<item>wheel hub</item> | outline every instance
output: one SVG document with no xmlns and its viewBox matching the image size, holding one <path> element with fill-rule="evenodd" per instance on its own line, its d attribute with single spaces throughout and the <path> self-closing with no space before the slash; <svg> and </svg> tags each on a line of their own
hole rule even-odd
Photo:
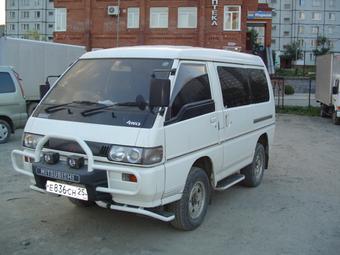
<svg viewBox="0 0 340 255">
<path fill-rule="evenodd" d="M 8 130 L 6 126 L 2 124 L 0 124 L 0 140 L 2 140 L 6 139 L 6 138 L 8 135 Z"/>
<path fill-rule="evenodd" d="M 199 217 L 201 214 L 203 210 L 206 200 L 206 191 L 203 183 L 201 182 L 196 182 L 192 188 L 189 199 L 189 213 L 190 217 L 194 219 Z"/>
</svg>

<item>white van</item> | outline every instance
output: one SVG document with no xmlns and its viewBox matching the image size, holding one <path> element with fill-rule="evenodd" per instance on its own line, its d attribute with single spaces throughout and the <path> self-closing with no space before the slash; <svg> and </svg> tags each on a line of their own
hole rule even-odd
<svg viewBox="0 0 340 255">
<path fill-rule="evenodd" d="M 32 178 L 34 190 L 66 196 L 74 203 L 80 206 L 89 206 L 95 203 L 104 208 L 146 215 L 167 222 L 180 229 L 191 230 L 202 224 L 213 190 L 224 190 L 239 182 L 247 186 L 254 187 L 260 184 L 264 171 L 268 166 L 269 151 L 273 139 L 275 123 L 275 112 L 274 99 L 270 80 L 265 65 L 259 57 L 251 55 L 221 50 L 187 47 L 151 46 L 138 46 L 103 50 L 86 53 L 64 73 L 44 98 L 26 124 L 23 140 L 24 149 L 12 151 L 12 161 L 15 170 Z"/>
</svg>

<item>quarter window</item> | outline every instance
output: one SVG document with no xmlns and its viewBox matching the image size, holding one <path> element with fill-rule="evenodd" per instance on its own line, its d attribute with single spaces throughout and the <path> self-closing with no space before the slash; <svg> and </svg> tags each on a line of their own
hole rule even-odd
<svg viewBox="0 0 340 255">
<path fill-rule="evenodd" d="M 3 93 L 10 93 L 15 92 L 15 87 L 12 79 L 9 73 L 5 72 L 0 72 L 0 94 Z"/>
<path fill-rule="evenodd" d="M 228 108 L 240 106 L 250 104 L 250 93 L 248 83 L 247 74 L 245 69 L 230 67 L 223 67 L 221 66 L 217 68 L 222 91 L 224 106 L 228 107 Z"/>
<path fill-rule="evenodd" d="M 252 96 L 252 103 L 259 103 L 269 101 L 269 93 L 267 80 L 264 71 L 259 69 L 248 69 L 249 82 L 251 90 Z"/>
<path fill-rule="evenodd" d="M 182 108 L 184 106 L 188 104 L 202 101 L 211 99 L 211 95 L 209 79 L 207 73 L 206 66 L 202 64 L 181 64 L 176 81 L 171 102 L 171 114 L 170 118 L 175 118 Z"/>
</svg>

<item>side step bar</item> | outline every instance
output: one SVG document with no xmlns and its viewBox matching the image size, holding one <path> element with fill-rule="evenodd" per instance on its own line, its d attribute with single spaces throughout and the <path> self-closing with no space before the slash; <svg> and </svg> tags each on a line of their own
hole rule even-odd
<svg viewBox="0 0 340 255">
<path fill-rule="evenodd" d="M 220 191 L 221 191 L 225 190 L 238 183 L 245 179 L 245 176 L 241 174 L 234 174 L 218 182 L 216 188 L 215 186 L 215 190 Z"/>
<path fill-rule="evenodd" d="M 113 210 L 116 210 L 121 211 L 134 213 L 143 215 L 160 220 L 165 222 L 169 222 L 175 219 L 175 215 L 170 213 L 165 212 L 163 213 L 160 212 L 158 213 L 147 210 L 141 207 L 133 207 L 125 205 L 117 205 L 111 204 L 101 201 L 96 201 L 96 204 L 101 207 L 106 208 Z"/>
</svg>

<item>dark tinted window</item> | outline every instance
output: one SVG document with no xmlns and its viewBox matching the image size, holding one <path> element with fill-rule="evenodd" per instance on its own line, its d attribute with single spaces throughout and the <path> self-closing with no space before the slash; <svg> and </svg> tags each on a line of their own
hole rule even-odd
<svg viewBox="0 0 340 255">
<path fill-rule="evenodd" d="M 211 94 L 209 81 L 208 76 L 205 65 L 197 64 L 182 64 L 180 67 L 173 93 L 172 92 L 171 109 L 171 118 L 175 117 L 179 112 L 183 106 L 187 104 L 201 101 L 211 99 Z"/>
<path fill-rule="evenodd" d="M 10 93 L 15 92 L 15 87 L 12 79 L 9 73 L 5 72 L 0 72 L 0 93 Z"/>
<path fill-rule="evenodd" d="M 269 101 L 269 94 L 267 80 L 265 74 L 263 70 L 255 69 L 248 69 L 249 81 L 250 86 L 251 88 L 253 103 L 259 103 Z"/>
<path fill-rule="evenodd" d="M 223 98 L 224 106 L 231 107 L 235 107 L 249 104 L 251 103 L 250 98 L 250 93 L 248 84 L 247 73 L 246 69 L 230 67 L 223 67 L 221 66 L 217 68 L 221 86 Z"/>
</svg>

